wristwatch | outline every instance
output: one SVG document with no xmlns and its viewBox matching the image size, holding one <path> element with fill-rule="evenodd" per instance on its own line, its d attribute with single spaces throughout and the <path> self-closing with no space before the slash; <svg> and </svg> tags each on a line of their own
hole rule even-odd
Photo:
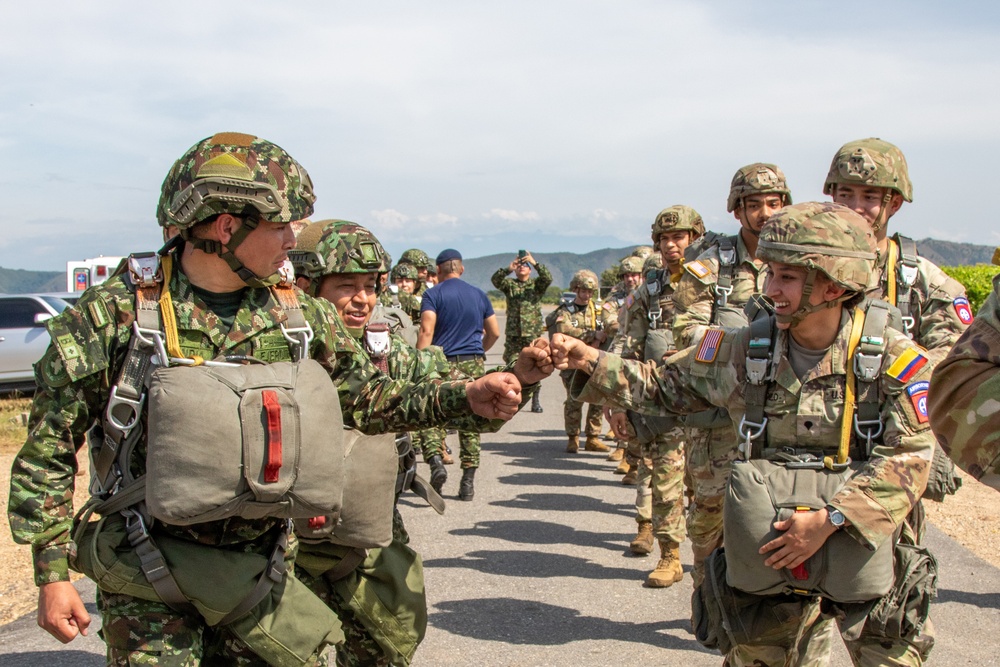
<svg viewBox="0 0 1000 667">
<path fill-rule="evenodd" d="M 832 506 L 828 505 L 826 508 L 828 512 L 828 519 L 831 525 L 833 525 L 838 530 L 845 526 L 846 518 L 842 512 Z"/>
</svg>

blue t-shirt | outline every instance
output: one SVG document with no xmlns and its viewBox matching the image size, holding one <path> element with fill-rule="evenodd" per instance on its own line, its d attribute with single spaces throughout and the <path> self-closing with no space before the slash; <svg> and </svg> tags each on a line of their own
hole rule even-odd
<svg viewBox="0 0 1000 667">
<path fill-rule="evenodd" d="M 441 346 L 446 356 L 485 354 L 482 343 L 484 324 L 484 320 L 494 314 L 493 307 L 484 291 L 457 278 L 452 278 L 443 281 L 429 289 L 422 295 L 421 312 L 428 311 L 436 313 L 436 321 L 432 344 Z"/>
</svg>

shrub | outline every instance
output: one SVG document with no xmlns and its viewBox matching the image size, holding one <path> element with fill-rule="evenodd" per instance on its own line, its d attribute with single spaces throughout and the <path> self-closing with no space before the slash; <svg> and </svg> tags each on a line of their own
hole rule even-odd
<svg viewBox="0 0 1000 667">
<path fill-rule="evenodd" d="M 993 276 L 1000 272 L 1000 266 L 979 264 L 968 266 L 941 267 L 944 272 L 959 282 L 964 286 L 973 313 L 977 313 L 982 304 L 993 289 Z"/>
</svg>

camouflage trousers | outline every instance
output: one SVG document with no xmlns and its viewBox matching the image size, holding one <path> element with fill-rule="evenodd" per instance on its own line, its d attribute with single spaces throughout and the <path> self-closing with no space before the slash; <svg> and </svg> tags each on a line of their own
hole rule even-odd
<svg viewBox="0 0 1000 667">
<path fill-rule="evenodd" d="M 480 464 L 480 433 L 473 431 L 459 431 L 460 457 L 461 468 L 478 468 Z M 425 461 L 429 461 L 432 456 L 443 454 L 445 447 L 446 430 L 442 428 L 432 428 L 420 432 L 421 442 Z M 471 359 L 462 361 L 450 362 L 453 367 L 465 375 L 478 378 L 484 374 L 484 359 Z"/>
<path fill-rule="evenodd" d="M 581 432 L 581 422 L 584 403 L 570 398 L 569 385 L 572 373 L 561 372 L 561 378 L 565 388 L 567 397 L 564 403 L 564 421 L 565 431 L 568 436 L 578 436 Z M 601 434 L 603 415 L 602 406 L 594 404 L 587 404 L 587 411 L 585 433 L 587 437 L 597 437 Z"/>
<path fill-rule="evenodd" d="M 722 512 L 730 468 L 738 453 L 736 446 L 737 436 L 733 428 L 728 426 L 723 428 L 709 429 L 686 428 L 686 472 L 693 494 L 687 513 L 687 535 L 690 540 L 694 559 L 692 575 L 694 587 L 699 586 L 704 579 L 705 560 L 717 547 L 721 547 L 723 542 L 723 517 Z"/>
<path fill-rule="evenodd" d="M 209 627 L 200 616 L 180 614 L 164 604 L 140 599 L 129 595 L 109 593 L 97 589 L 97 603 L 102 619 L 100 635 L 107 645 L 107 664 L 112 667 L 125 667 L 137 665 L 158 665 L 162 667 L 193 667 L 211 665 L 249 667 L 265 667 L 269 664 L 254 653 L 241 641 L 223 628 Z"/>
<path fill-rule="evenodd" d="M 836 621 L 829 615 L 823 615 L 821 598 L 802 598 L 798 605 L 783 622 L 769 629 L 752 644 L 742 644 L 735 647 L 726 657 L 726 667 L 825 667 L 829 662 L 830 645 Z M 859 640 L 843 639 L 853 664 L 859 667 L 895 666 L 902 667 L 920 667 L 926 658 L 915 646 L 904 640 L 888 640 L 884 638 L 866 637 L 863 631 Z M 782 605 L 782 611 L 786 613 L 795 605 Z"/>
<path fill-rule="evenodd" d="M 537 336 L 528 337 L 524 336 L 513 336 L 505 339 L 504 345 L 503 358 L 504 363 L 509 364 L 516 360 L 521 350 L 525 347 L 529 346 Z"/>
<path fill-rule="evenodd" d="M 650 503 L 650 517 L 655 537 L 661 541 L 669 540 L 679 543 L 684 542 L 685 532 L 684 509 L 684 458 L 685 440 L 684 428 L 674 427 L 668 431 L 658 434 L 653 441 L 643 446 L 643 456 L 640 460 L 637 497 L 637 516 L 643 514 L 639 499 L 643 494 L 643 490 L 648 488 Z"/>
</svg>

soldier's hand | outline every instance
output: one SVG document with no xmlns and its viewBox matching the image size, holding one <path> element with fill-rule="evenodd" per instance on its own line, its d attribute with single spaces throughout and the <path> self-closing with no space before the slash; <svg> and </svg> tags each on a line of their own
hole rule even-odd
<svg viewBox="0 0 1000 667">
<path fill-rule="evenodd" d="M 785 532 L 759 549 L 759 553 L 763 555 L 773 551 L 772 555 L 764 561 L 766 565 L 776 569 L 797 567 L 818 551 L 829 537 L 837 529 L 829 522 L 826 508 L 815 511 L 797 512 L 786 520 L 774 522 L 773 526 L 776 530 Z"/>
<path fill-rule="evenodd" d="M 516 259 L 512 261 L 509 266 L 509 272 L 515 272 L 516 268 L 518 267 L 520 263 L 520 259 L 514 258 Z"/>
<path fill-rule="evenodd" d="M 608 420 L 616 435 L 623 439 L 628 433 L 628 419 L 626 414 L 622 412 L 614 412 L 609 415 Z"/>
<path fill-rule="evenodd" d="M 526 256 L 522 260 L 526 262 L 533 266 L 537 264 L 532 255 L 529 251 Z"/>
<path fill-rule="evenodd" d="M 91 619 L 75 587 L 68 581 L 45 584 L 39 587 L 39 596 L 37 618 L 38 625 L 64 644 L 68 643 L 79 634 L 86 636 Z"/>
<path fill-rule="evenodd" d="M 522 349 L 515 362 L 513 370 L 522 386 L 534 384 L 540 381 L 552 373 L 554 369 L 550 353 L 550 345 L 546 339 L 541 337 L 536 339 L 528 346 Z"/>
<path fill-rule="evenodd" d="M 552 358 L 556 369 L 563 370 L 579 370 L 590 371 L 599 359 L 599 351 L 576 338 L 558 333 L 554 333 L 551 340 L 552 352 Z"/>
<path fill-rule="evenodd" d="M 478 415 L 490 419 L 510 420 L 517 412 L 521 399 L 521 386 L 516 376 L 511 373 L 490 373 L 474 381 L 467 383 L 466 388 L 468 401 L 473 412 Z"/>
</svg>

